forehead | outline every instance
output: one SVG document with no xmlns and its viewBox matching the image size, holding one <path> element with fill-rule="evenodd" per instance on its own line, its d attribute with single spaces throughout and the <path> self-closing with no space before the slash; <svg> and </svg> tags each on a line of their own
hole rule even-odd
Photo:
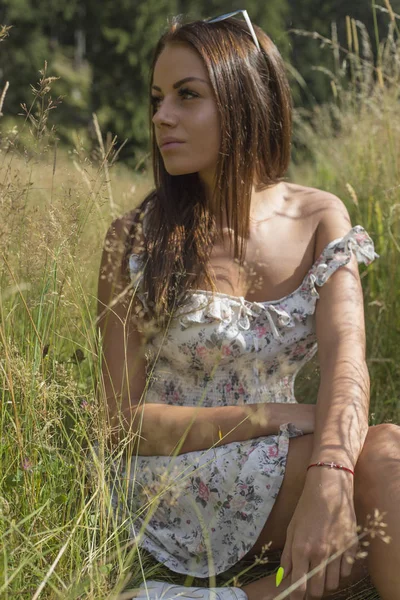
<svg viewBox="0 0 400 600">
<path fill-rule="evenodd" d="M 182 43 L 174 43 L 166 46 L 161 53 L 158 58 L 155 65 L 152 84 L 162 88 L 170 86 L 175 82 L 181 79 L 191 76 L 199 77 L 209 81 L 208 73 L 202 59 L 196 50 L 188 44 Z"/>
</svg>

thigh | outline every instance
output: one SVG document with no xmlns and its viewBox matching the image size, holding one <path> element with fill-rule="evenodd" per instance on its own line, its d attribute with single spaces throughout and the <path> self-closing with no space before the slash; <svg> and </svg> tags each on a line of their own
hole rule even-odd
<svg viewBox="0 0 400 600">
<path fill-rule="evenodd" d="M 305 485 L 306 471 L 311 455 L 313 447 L 313 434 L 306 435 L 289 439 L 289 447 L 284 478 L 281 487 L 270 514 L 260 535 L 259 538 L 247 556 L 252 556 L 260 553 L 262 546 L 271 541 L 270 550 L 283 550 L 286 539 L 286 531 Z"/>
</svg>

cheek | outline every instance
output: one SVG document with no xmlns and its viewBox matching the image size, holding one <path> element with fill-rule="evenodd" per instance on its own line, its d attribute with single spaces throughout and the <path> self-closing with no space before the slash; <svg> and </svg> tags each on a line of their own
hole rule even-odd
<svg viewBox="0 0 400 600">
<path fill-rule="evenodd" d="M 218 150 L 220 146 L 221 136 L 219 115 L 214 110 L 200 117 L 196 122 L 196 126 L 197 134 L 195 142 L 197 145 L 197 142 L 202 149 L 214 150 Z"/>
</svg>

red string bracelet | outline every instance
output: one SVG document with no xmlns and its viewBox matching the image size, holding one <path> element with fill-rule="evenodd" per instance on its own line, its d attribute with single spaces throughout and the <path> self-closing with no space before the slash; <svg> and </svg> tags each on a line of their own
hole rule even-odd
<svg viewBox="0 0 400 600">
<path fill-rule="evenodd" d="M 342 470 L 344 470 L 350 473 L 354 476 L 354 471 L 340 464 L 323 462 L 319 461 L 319 462 L 311 464 L 308 466 L 307 471 L 312 467 L 316 466 L 318 467 L 322 466 L 326 466 L 330 468 L 334 468 Z"/>
</svg>

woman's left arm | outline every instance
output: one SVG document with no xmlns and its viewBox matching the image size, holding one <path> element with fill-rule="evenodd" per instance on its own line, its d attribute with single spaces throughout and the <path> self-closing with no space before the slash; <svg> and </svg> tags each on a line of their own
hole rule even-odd
<svg viewBox="0 0 400 600">
<path fill-rule="evenodd" d="M 309 463 L 324 462 L 340 464 L 353 470 L 360 454 L 368 431 L 369 391 L 369 376 L 365 355 L 366 347 L 363 296 L 357 260 L 353 253 L 348 264 L 339 267 L 324 284 L 318 288 L 319 298 L 316 304 L 316 329 L 320 370 L 320 384 L 318 393 L 313 448 Z M 346 471 L 324 467 L 312 467 L 307 473 L 304 489 L 288 529 L 285 547 L 282 556 L 281 563 L 293 583 L 341 549 L 353 539 L 352 544 L 345 553 L 324 567 L 306 583 L 290 595 L 290 600 L 302 600 L 307 592 L 314 597 L 322 597 L 323 592 L 336 589 L 340 578 L 351 573 L 351 565 L 346 559 L 355 555 L 357 547 L 357 526 L 354 508 L 354 480 L 352 475 Z M 346 207 L 337 197 L 329 195 L 329 199 L 318 226 L 315 255 L 319 256 L 328 243 L 347 234 L 352 227 Z"/>
<path fill-rule="evenodd" d="M 366 344 L 363 295 L 356 256 L 352 254 L 350 262 L 346 265 L 342 266 L 318 289 L 319 299 L 316 304 L 316 330 L 320 371 L 320 383 L 317 401 L 314 441 L 311 463 L 319 461 L 341 463 L 353 470 L 361 452 L 368 430 L 369 396 L 370 387 L 369 374 L 366 362 Z M 347 210 L 340 200 L 336 198 L 335 207 L 328 209 L 318 225 L 316 256 L 318 256 L 329 242 L 347 234 L 351 226 Z"/>
</svg>

